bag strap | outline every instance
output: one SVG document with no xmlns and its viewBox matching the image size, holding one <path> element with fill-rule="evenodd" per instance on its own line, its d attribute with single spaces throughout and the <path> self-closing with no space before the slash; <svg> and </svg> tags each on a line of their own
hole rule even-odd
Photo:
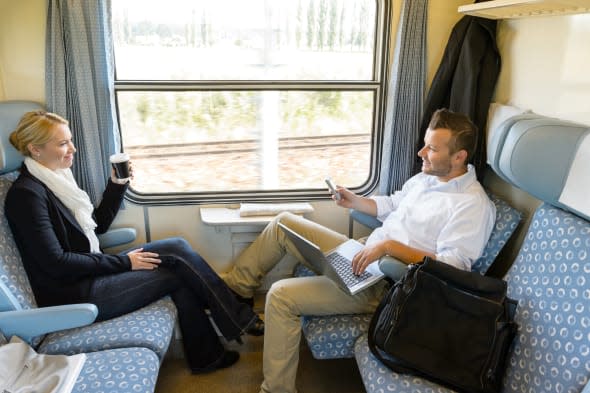
<svg viewBox="0 0 590 393">
<path fill-rule="evenodd" d="M 389 300 L 392 294 L 399 282 L 399 281 L 392 285 L 387 293 L 382 300 L 381 300 L 372 317 L 370 323 L 368 330 L 368 345 L 371 352 L 374 356 L 378 358 L 381 362 L 386 363 L 387 362 L 380 353 L 375 344 L 374 336 L 375 330 L 379 316 L 381 312 Z"/>
<path fill-rule="evenodd" d="M 390 302 L 393 295 L 397 288 L 404 285 L 405 282 L 411 278 L 408 277 L 417 275 L 417 270 L 423 267 L 423 262 L 421 261 L 417 263 L 408 265 L 408 268 L 405 274 L 398 280 L 392 284 L 389 290 L 383 298 L 382 298 L 371 319 L 368 331 L 368 345 L 370 350 L 375 357 L 390 368 L 393 367 L 390 361 L 383 356 L 377 347 L 374 339 L 376 327 L 381 313 L 386 305 Z M 411 370 L 407 371 L 411 373 Z"/>
</svg>

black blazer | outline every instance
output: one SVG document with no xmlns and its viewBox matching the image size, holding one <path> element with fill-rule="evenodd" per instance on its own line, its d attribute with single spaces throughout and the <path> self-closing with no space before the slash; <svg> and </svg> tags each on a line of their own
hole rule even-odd
<svg viewBox="0 0 590 393">
<path fill-rule="evenodd" d="M 91 253 L 89 241 L 73 215 L 57 197 L 23 165 L 20 175 L 8 191 L 5 203 L 5 213 L 19 250 L 37 302 L 41 306 L 85 302 L 94 277 L 131 270 L 130 260 L 127 256 Z M 109 181 L 100 204 L 94 211 L 93 215 L 97 224 L 96 233 L 104 233 L 109 227 L 118 212 L 128 185 L 119 185 Z"/>
<path fill-rule="evenodd" d="M 417 151 L 422 147 L 425 134 L 432 115 L 436 109 L 445 107 L 453 111 L 465 114 L 471 119 L 478 128 L 478 139 L 476 152 L 472 162 L 475 166 L 478 179 L 483 176 L 486 163 L 485 129 L 489 107 L 500 71 L 501 65 L 501 59 L 496 44 L 496 33 L 497 21 L 470 16 L 464 16 L 454 27 L 449 38 L 442 60 L 432 82 L 428 95 L 425 101 L 420 131 L 420 136 L 417 142 Z M 421 159 L 416 158 L 415 172 L 420 172 Z"/>
</svg>

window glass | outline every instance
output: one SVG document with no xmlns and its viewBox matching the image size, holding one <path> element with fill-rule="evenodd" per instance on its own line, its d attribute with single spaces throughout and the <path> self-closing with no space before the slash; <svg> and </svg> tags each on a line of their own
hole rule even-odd
<svg viewBox="0 0 590 393">
<path fill-rule="evenodd" d="M 371 177 L 379 130 L 384 89 L 380 74 L 382 56 L 380 47 L 383 22 L 379 18 L 379 3 L 373 0 L 168 0 L 164 3 L 160 0 L 112 0 L 116 74 L 115 89 L 123 150 L 131 154 L 134 172 L 132 188 L 137 194 L 200 193 L 216 194 L 294 191 L 325 192 L 324 177 L 331 176 L 337 184 L 352 188 L 364 186 Z"/>
<path fill-rule="evenodd" d="M 125 139 L 125 151 L 132 156 L 134 171 L 134 187 L 145 193 L 200 191 L 244 191 L 311 188 L 324 187 L 323 177 L 330 175 L 341 184 L 357 186 L 366 181 L 369 166 L 373 94 L 368 92 L 324 91 L 209 91 L 205 92 L 119 92 L 118 98 L 121 121 Z"/>
<path fill-rule="evenodd" d="M 373 50 L 375 38 L 375 2 L 371 0 L 219 0 L 204 1 L 182 0 L 113 0 L 113 26 L 116 42 L 117 76 L 121 79 L 144 80 L 369 80 L 373 77 Z"/>
</svg>

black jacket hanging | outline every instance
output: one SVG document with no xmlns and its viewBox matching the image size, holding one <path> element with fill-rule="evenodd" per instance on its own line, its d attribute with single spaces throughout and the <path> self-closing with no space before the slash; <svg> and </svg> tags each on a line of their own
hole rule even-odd
<svg viewBox="0 0 590 393">
<path fill-rule="evenodd" d="M 482 177 L 486 162 L 486 152 L 485 129 L 488 110 L 501 67 L 500 55 L 496 45 L 496 31 L 497 21 L 470 16 L 464 16 L 455 26 L 452 31 L 441 62 L 433 80 L 425 103 L 420 132 L 420 136 L 417 142 L 417 151 L 422 147 L 424 136 L 432 115 L 438 108 L 445 108 L 468 115 L 478 128 L 478 139 L 476 151 L 471 163 L 475 165 L 478 177 Z M 416 172 L 420 171 L 421 162 L 417 159 Z"/>
</svg>

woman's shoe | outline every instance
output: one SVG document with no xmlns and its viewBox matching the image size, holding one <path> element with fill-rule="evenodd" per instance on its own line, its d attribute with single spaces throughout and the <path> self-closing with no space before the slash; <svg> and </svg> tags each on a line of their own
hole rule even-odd
<svg viewBox="0 0 590 393">
<path fill-rule="evenodd" d="M 230 288 L 231 291 L 237 300 L 239 302 L 247 305 L 251 308 L 253 308 L 254 304 L 254 300 L 253 297 L 247 298 L 242 296 L 238 294 Z"/>
<path fill-rule="evenodd" d="M 217 364 L 212 365 L 201 368 L 191 368 L 192 374 L 202 374 L 214 371 L 218 369 L 223 369 L 231 366 L 239 360 L 240 354 L 236 351 L 229 350 L 224 352 L 223 356 Z"/>
<path fill-rule="evenodd" d="M 249 335 L 256 336 L 260 336 L 264 335 L 264 321 L 258 317 L 245 329 L 245 333 Z"/>
</svg>

